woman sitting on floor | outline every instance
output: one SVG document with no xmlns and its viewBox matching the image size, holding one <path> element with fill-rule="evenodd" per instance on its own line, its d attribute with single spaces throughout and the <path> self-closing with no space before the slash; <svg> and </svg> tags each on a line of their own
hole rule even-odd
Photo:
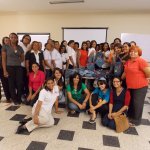
<svg viewBox="0 0 150 150">
<path fill-rule="evenodd" d="M 109 102 L 110 90 L 108 87 L 108 85 L 106 79 L 103 77 L 101 77 L 98 82 L 98 84 L 97 82 L 98 86 L 92 93 L 90 97 L 89 104 L 90 102 L 90 107 L 89 111 L 91 114 L 91 120 L 90 118 L 89 123 L 94 123 L 96 118 L 96 114 L 99 112 L 100 113 L 102 118 L 108 113 L 108 105 L 107 103 Z"/>
<path fill-rule="evenodd" d="M 115 130 L 116 128 L 116 127 L 115 123 L 114 118 L 122 114 L 123 113 L 127 113 L 128 108 L 130 101 L 130 94 L 129 90 L 126 89 L 122 87 L 122 82 L 120 78 L 121 77 L 114 77 L 113 80 L 113 85 L 114 87 L 110 94 L 109 112 L 103 119 L 102 122 L 103 125 Z"/>
<path fill-rule="evenodd" d="M 39 96 L 38 100 L 34 105 L 32 109 L 32 120 L 27 122 L 25 122 L 21 125 L 18 128 L 16 133 L 20 134 L 26 132 L 30 132 L 36 128 L 43 127 L 49 127 L 53 125 L 54 125 L 54 119 L 51 113 L 53 105 L 57 99 L 58 98 L 58 94 L 54 92 L 54 82 L 53 78 L 48 78 L 45 84 L 45 88 L 41 90 Z"/>
<path fill-rule="evenodd" d="M 68 106 L 71 111 L 72 115 L 73 114 L 77 112 L 79 112 L 86 109 L 87 103 L 89 99 L 90 94 L 89 91 L 84 83 L 82 83 L 82 79 L 80 74 L 78 73 L 74 73 L 71 77 L 70 75 L 70 80 L 69 84 L 70 83 L 67 87 L 67 96 L 69 101 Z M 85 97 L 82 93 L 84 92 L 86 96 Z"/>
<path fill-rule="evenodd" d="M 39 91 L 40 91 L 43 85 L 45 80 L 45 76 L 44 72 L 39 70 L 39 64 L 35 62 L 35 63 L 32 64 L 32 71 L 34 72 L 30 72 L 29 75 L 29 94 L 27 98 L 28 103 L 27 101 L 28 104 L 29 102 L 29 105 L 33 106 L 34 104 L 37 100 L 39 95 Z"/>
</svg>

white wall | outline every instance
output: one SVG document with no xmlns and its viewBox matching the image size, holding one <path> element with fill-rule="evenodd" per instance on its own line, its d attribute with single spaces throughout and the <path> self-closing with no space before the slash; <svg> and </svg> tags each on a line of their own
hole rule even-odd
<svg viewBox="0 0 150 150">
<path fill-rule="evenodd" d="M 7 36 L 10 32 L 50 32 L 53 39 L 61 41 L 62 39 L 62 31 L 61 27 L 108 27 L 108 42 L 112 42 L 114 38 L 119 37 L 120 37 L 121 33 L 133 33 L 146 34 L 150 34 L 150 14 L 141 13 L 137 14 L 127 14 L 129 13 L 123 14 L 113 14 L 107 13 L 109 14 L 95 13 L 57 13 L 53 14 L 46 13 L 48 14 L 0 14 L 0 41 L 3 36 Z"/>
</svg>

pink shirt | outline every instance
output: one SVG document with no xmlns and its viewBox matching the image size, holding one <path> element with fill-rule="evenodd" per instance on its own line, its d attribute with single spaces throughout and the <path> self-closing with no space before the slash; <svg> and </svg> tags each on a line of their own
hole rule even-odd
<svg viewBox="0 0 150 150">
<path fill-rule="evenodd" d="M 129 60 L 125 63 L 124 70 L 124 71 L 126 75 L 126 83 L 128 88 L 132 89 L 136 89 L 141 88 L 147 86 L 148 86 L 148 80 L 147 80 L 143 70 L 146 67 L 148 67 L 148 63 L 143 59 L 139 57 L 134 61 Z"/>
<path fill-rule="evenodd" d="M 29 87 L 31 87 L 33 91 L 34 89 L 35 93 L 44 83 L 45 79 L 45 75 L 43 71 L 38 70 L 38 71 L 35 77 L 34 76 L 34 72 L 29 73 Z"/>
</svg>

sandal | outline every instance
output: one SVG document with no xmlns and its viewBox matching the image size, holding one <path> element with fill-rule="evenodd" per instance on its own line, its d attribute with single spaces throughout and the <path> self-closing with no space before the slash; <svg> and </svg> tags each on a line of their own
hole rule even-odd
<svg viewBox="0 0 150 150">
<path fill-rule="evenodd" d="M 76 114 L 76 111 L 75 110 L 71 110 L 70 112 L 72 115 Z"/>
<path fill-rule="evenodd" d="M 97 118 L 93 119 L 90 119 L 89 122 L 90 124 L 94 124 L 95 123 L 95 119 Z"/>
</svg>

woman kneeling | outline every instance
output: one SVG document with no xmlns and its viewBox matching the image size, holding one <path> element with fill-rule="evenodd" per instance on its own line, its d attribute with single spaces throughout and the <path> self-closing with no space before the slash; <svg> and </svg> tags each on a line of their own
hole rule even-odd
<svg viewBox="0 0 150 150">
<path fill-rule="evenodd" d="M 28 122 L 23 125 L 19 126 L 17 131 L 16 133 L 20 134 L 27 131 L 30 132 L 36 128 L 43 127 L 49 127 L 53 125 L 54 125 L 54 119 L 51 113 L 53 104 L 54 104 L 57 99 L 58 101 L 58 94 L 56 94 L 53 88 L 54 86 L 54 82 L 53 78 L 49 78 L 46 82 L 45 84 L 45 88 L 40 91 L 39 97 L 37 101 L 34 105 L 32 109 L 32 120 Z"/>
</svg>

